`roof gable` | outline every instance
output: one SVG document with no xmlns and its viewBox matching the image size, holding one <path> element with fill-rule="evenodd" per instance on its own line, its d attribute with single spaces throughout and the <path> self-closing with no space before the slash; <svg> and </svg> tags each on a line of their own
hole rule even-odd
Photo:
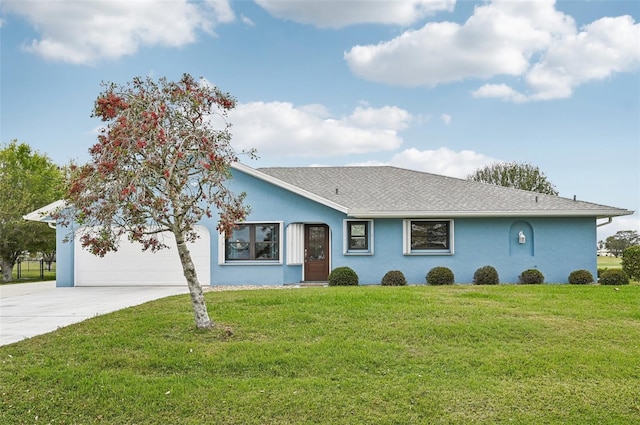
<svg viewBox="0 0 640 425">
<path fill-rule="evenodd" d="M 357 218 L 392 217 L 421 217 L 526 216 L 591 216 L 601 218 L 632 214 L 632 211 L 550 195 L 482 183 L 389 166 L 359 167 L 280 167 L 253 169 L 241 164 L 233 164 L 235 168 L 294 192 Z"/>
</svg>

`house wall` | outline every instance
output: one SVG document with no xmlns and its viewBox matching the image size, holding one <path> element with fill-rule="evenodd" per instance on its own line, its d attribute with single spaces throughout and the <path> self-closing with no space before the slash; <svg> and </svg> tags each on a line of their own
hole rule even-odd
<svg viewBox="0 0 640 425">
<path fill-rule="evenodd" d="M 74 273 L 74 243 L 64 241 L 65 238 L 69 233 L 71 229 L 57 226 L 56 233 L 56 287 L 71 287 L 75 286 Z"/>
<path fill-rule="evenodd" d="M 454 218 L 454 255 L 403 255 L 403 219 L 375 219 L 374 224 L 374 255 L 343 255 L 342 237 L 344 214 L 235 170 L 232 188 L 235 192 L 246 191 L 248 195 L 246 202 L 253 209 L 247 221 L 280 221 L 285 229 L 289 223 L 324 223 L 330 226 L 331 238 L 331 269 L 347 265 L 356 271 L 362 284 L 378 284 L 388 270 L 401 270 L 411 284 L 425 284 L 428 270 L 437 266 L 447 266 L 454 272 L 456 283 L 470 283 L 477 268 L 488 264 L 496 268 L 503 283 L 517 283 L 520 272 L 529 268 L 537 268 L 544 274 L 547 282 L 562 283 L 567 281 L 569 273 L 578 269 L 587 269 L 596 277 L 596 229 L 595 218 Z M 283 265 L 218 265 L 218 243 L 212 231 L 212 277 L 212 285 L 262 284 L 266 285 L 295 284 L 302 280 L 302 265 L 286 265 L 286 252 L 283 252 Z M 526 236 L 526 244 L 518 244 L 517 235 L 522 229 Z M 282 240 L 281 249 L 286 250 L 286 239 Z M 283 230 L 283 239 L 287 236 Z"/>
<path fill-rule="evenodd" d="M 402 219 L 375 220 L 375 255 L 370 257 L 335 255 L 338 247 L 334 246 L 334 266 L 350 266 L 358 273 L 361 283 L 378 283 L 388 270 L 402 270 L 410 284 L 426 284 L 426 275 L 431 268 L 444 265 L 453 271 L 456 283 L 472 283 L 474 271 L 485 265 L 496 267 L 502 283 L 517 283 L 519 274 L 525 269 L 536 268 L 544 274 L 546 282 L 561 283 L 567 282 L 569 273 L 578 269 L 587 269 L 596 277 L 597 266 L 594 244 L 596 239 L 595 220 L 588 218 L 532 218 L 528 219 L 498 218 L 475 219 L 461 218 L 454 220 L 454 255 L 402 255 Z M 510 231 L 513 223 L 527 222 L 534 234 L 527 234 L 527 241 L 522 247 L 526 250 L 533 246 L 533 255 L 513 253 L 512 247 L 521 248 L 517 241 L 517 231 L 514 239 Z"/>
<path fill-rule="evenodd" d="M 342 221 L 345 215 L 331 208 L 324 206 L 284 189 L 279 188 L 234 169 L 234 176 L 229 185 L 230 189 L 236 193 L 247 191 L 247 197 L 245 203 L 251 207 L 251 212 L 245 221 L 270 222 L 280 222 L 283 228 L 281 245 L 283 264 L 244 265 L 240 264 L 219 264 L 219 235 L 212 234 L 211 242 L 212 274 L 211 285 L 240 285 L 247 284 L 276 285 L 300 283 L 302 276 L 302 265 L 286 265 L 286 226 L 292 223 L 328 224 L 330 228 L 330 236 L 333 259 L 338 252 L 342 256 Z M 215 220 L 210 220 L 208 226 L 215 228 Z M 336 243 L 341 247 L 336 251 Z"/>
<path fill-rule="evenodd" d="M 596 233 L 595 218 L 454 218 L 454 255 L 403 256 L 403 219 L 374 219 L 374 255 L 344 255 L 342 231 L 345 214 L 235 170 L 230 187 L 236 194 L 244 190 L 248 193 L 246 204 L 253 208 L 247 221 L 278 222 L 282 224 L 282 264 L 244 265 L 219 264 L 219 235 L 216 229 L 217 221 L 215 217 L 201 222 L 210 232 L 211 285 L 235 285 L 250 284 L 269 285 L 298 284 L 302 278 L 302 266 L 286 264 L 286 226 L 292 223 L 323 223 L 329 225 L 331 238 L 331 268 L 348 265 L 358 273 L 361 284 L 378 284 L 388 270 L 402 270 L 410 284 L 424 284 L 427 271 L 436 266 L 447 266 L 454 272 L 456 283 L 470 283 L 477 268 L 488 264 L 496 268 L 503 283 L 517 282 L 519 273 L 528 268 L 538 268 L 545 276 L 547 282 L 559 283 L 566 282 L 570 272 L 579 269 L 587 269 L 596 277 Z M 74 244 L 62 242 L 69 230 L 60 227 L 57 232 L 57 286 L 74 286 Z M 525 232 L 527 241 L 522 245 L 517 243 L 517 234 L 521 229 Z"/>
</svg>

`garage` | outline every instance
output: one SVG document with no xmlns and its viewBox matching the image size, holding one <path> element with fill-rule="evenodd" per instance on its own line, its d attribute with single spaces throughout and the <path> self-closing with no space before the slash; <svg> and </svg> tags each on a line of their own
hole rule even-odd
<svg viewBox="0 0 640 425">
<path fill-rule="evenodd" d="M 154 253 L 150 251 L 142 251 L 142 245 L 130 242 L 126 236 L 122 236 L 118 251 L 109 253 L 103 257 L 96 256 L 82 248 L 78 240 L 74 240 L 74 273 L 76 286 L 167 286 L 186 285 L 174 237 L 169 233 L 163 233 L 164 241 L 169 247 Z M 210 285 L 211 276 L 210 255 L 210 235 L 208 229 L 203 226 L 196 226 L 199 237 L 196 242 L 188 244 L 201 286 Z"/>
</svg>

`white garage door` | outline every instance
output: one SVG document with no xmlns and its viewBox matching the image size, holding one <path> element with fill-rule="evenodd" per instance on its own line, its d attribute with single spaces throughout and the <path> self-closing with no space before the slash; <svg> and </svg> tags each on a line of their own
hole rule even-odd
<svg viewBox="0 0 640 425">
<path fill-rule="evenodd" d="M 142 245 L 131 242 L 123 235 L 118 251 L 109 253 L 102 257 L 96 256 L 83 249 L 77 239 L 74 242 L 75 286 L 133 286 L 186 285 L 174 237 L 170 233 L 164 235 L 164 243 L 170 247 L 154 253 L 148 251 L 142 252 Z M 210 285 L 210 235 L 208 229 L 203 226 L 197 226 L 197 230 L 200 237 L 196 242 L 188 244 L 201 286 Z"/>
</svg>

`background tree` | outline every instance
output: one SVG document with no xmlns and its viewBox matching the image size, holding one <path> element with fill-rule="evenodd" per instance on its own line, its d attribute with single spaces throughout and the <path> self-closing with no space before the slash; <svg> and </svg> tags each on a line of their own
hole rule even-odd
<svg viewBox="0 0 640 425">
<path fill-rule="evenodd" d="M 0 147 L 0 267 L 2 271 L 2 280 L 6 282 L 12 280 L 12 270 L 17 260 L 24 251 L 39 252 L 47 252 L 55 250 L 55 231 L 43 223 L 29 222 L 22 219 L 24 215 L 56 200 L 62 195 L 62 185 L 63 177 L 59 168 L 45 155 L 32 151 L 29 145 L 15 141 Z"/>
<path fill-rule="evenodd" d="M 98 141 L 89 151 L 92 160 L 81 166 L 72 166 L 66 198 L 69 208 L 59 213 L 64 224 L 79 223 L 81 227 L 76 233 L 82 246 L 99 257 L 116 250 L 122 234 L 142 244 L 142 249 L 154 252 L 167 247 L 160 236 L 164 231 L 173 234 L 191 298 L 197 328 L 207 328 L 213 325 L 207 311 L 202 291 L 187 243 L 198 238 L 194 226 L 204 217 L 211 217 L 216 211 L 219 215 L 218 231 L 229 232 L 236 222 L 245 218 L 249 209 L 243 205 L 244 194 L 235 195 L 224 185 L 231 176 L 230 165 L 238 159 L 230 143 L 230 124 L 226 122 L 227 111 L 235 107 L 235 99 L 215 88 L 186 74 L 177 82 L 137 78 L 125 85 L 105 84 L 95 103 L 93 114 L 107 123 L 98 136 Z"/>
<path fill-rule="evenodd" d="M 623 270 L 631 279 L 635 280 L 640 281 L 640 245 L 634 245 L 627 248 L 623 251 L 621 265 Z"/>
<path fill-rule="evenodd" d="M 633 230 L 626 230 L 622 231 L 619 231 L 614 235 L 607 237 L 605 241 L 605 246 L 607 250 L 616 257 L 618 257 L 628 248 L 640 244 L 640 236 L 637 231 Z"/>
<path fill-rule="evenodd" d="M 554 185 L 549 181 L 543 172 L 537 167 L 527 163 L 523 163 L 511 162 L 507 163 L 503 162 L 496 162 L 479 169 L 467 177 L 468 180 L 531 191 L 558 196 Z"/>
</svg>

